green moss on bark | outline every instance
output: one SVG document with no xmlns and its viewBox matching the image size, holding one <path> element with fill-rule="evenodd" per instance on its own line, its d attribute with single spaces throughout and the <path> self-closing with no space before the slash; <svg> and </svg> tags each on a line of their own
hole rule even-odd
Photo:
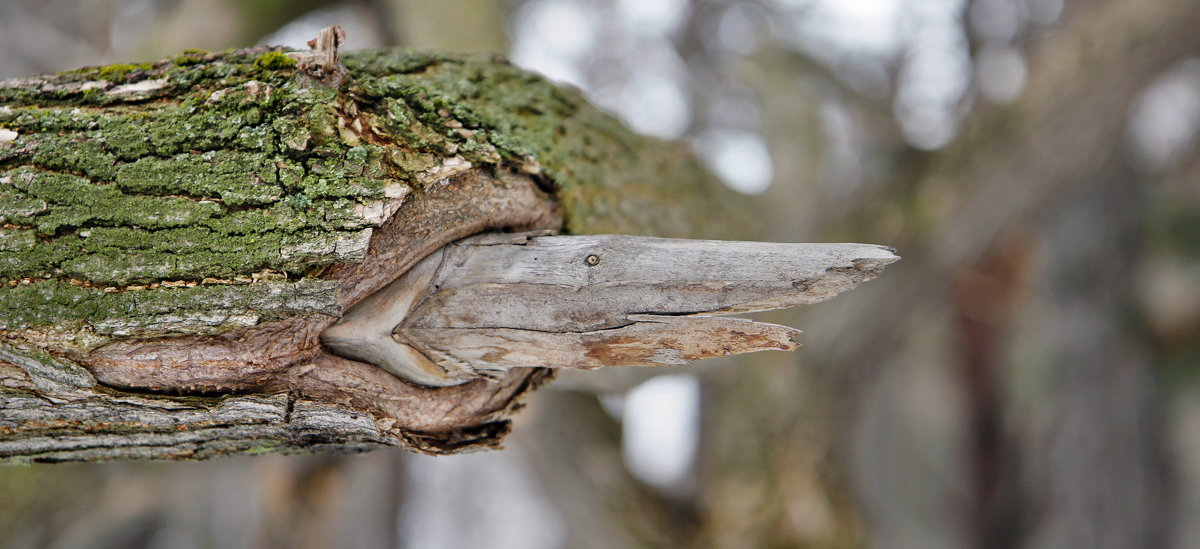
<svg viewBox="0 0 1200 549">
<path fill-rule="evenodd" d="M 391 189 L 437 181 L 443 164 L 536 173 L 560 196 L 571 231 L 682 235 L 688 204 L 711 199 L 709 179 L 681 149 L 630 133 L 613 118 L 587 105 L 577 91 L 561 88 L 494 57 L 445 56 L 392 50 L 348 53 L 343 59 L 351 74 L 339 90 L 310 81 L 280 49 L 260 48 L 217 53 L 189 52 L 158 64 L 97 67 L 0 84 L 0 127 L 17 133 L 0 147 L 0 330 L 66 330 L 95 324 L 98 333 L 194 333 L 294 314 L 336 314 L 336 285 L 310 277 L 327 265 L 360 260 L 379 217 L 364 214 Z M 307 296 L 301 305 L 286 305 L 291 294 Z M 282 279 L 263 283 L 261 273 L 279 273 Z"/>
<path fill-rule="evenodd" d="M 256 59 L 255 64 L 260 67 L 267 70 L 276 70 L 293 68 L 297 65 L 296 61 L 287 56 L 285 53 L 276 51 L 269 51 L 262 54 Z"/>
<path fill-rule="evenodd" d="M 590 106 L 577 90 L 557 86 L 498 57 L 438 55 L 395 50 L 357 52 L 344 58 L 355 79 L 350 89 L 373 103 L 374 123 L 403 138 L 422 152 L 452 151 L 475 163 L 504 164 L 516 169 L 540 173 L 553 187 L 563 205 L 569 231 L 580 233 L 636 233 L 675 236 L 696 235 L 696 227 L 683 212 L 712 210 L 712 204 L 737 200 L 712 179 L 681 146 L 634 134 L 611 116 Z"/>
<path fill-rule="evenodd" d="M 52 327 L 56 332 L 71 333 L 85 329 L 102 336 L 145 335 L 162 335 L 168 333 L 210 333 L 299 314 L 339 314 L 339 306 L 332 297 L 336 282 L 315 279 L 306 279 L 296 282 L 277 280 L 254 283 L 214 284 L 112 292 L 98 287 L 84 287 L 57 280 L 40 280 L 0 288 L 0 330 L 19 330 L 34 326 Z M 122 311 L 124 315 L 118 318 L 112 314 L 114 309 Z"/>
</svg>

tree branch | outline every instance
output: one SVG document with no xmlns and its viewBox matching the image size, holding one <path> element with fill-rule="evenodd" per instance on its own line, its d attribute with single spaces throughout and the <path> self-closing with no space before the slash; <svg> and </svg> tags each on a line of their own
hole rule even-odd
<svg viewBox="0 0 1200 549">
<path fill-rule="evenodd" d="M 0 83 L 0 205 L 0 461 L 52 461 L 130 458 L 193 458 L 262 451 L 357 451 L 388 444 L 433 454 L 498 445 L 522 396 L 551 376 L 544 366 L 672 363 L 763 348 L 791 348 L 792 329 L 737 320 L 661 315 L 755 310 L 821 299 L 872 276 L 895 256 L 878 247 L 687 243 L 625 237 L 532 237 L 518 246 L 493 236 L 445 246 L 476 234 L 503 231 L 639 232 L 669 236 L 684 234 L 697 217 L 713 228 L 736 201 L 679 147 L 632 134 L 579 97 L 497 59 L 387 51 L 338 54 L 338 29 L 326 29 L 308 54 L 263 48 L 213 54 L 187 53 L 153 65 L 111 65 Z M 555 305 L 617 321 L 541 333 L 512 319 L 524 310 L 514 304 L 504 322 L 462 322 L 467 310 L 489 310 L 487 288 L 506 285 L 509 303 L 541 296 L 540 319 L 556 319 Z M 572 302 L 560 281 L 542 285 L 552 273 L 589 275 Z M 527 270 L 544 249 L 560 269 Z M 351 326 L 364 318 L 368 345 L 358 346 Z M 637 253 L 675 247 L 676 260 Z M 722 258 L 724 271 L 692 268 Z M 498 279 L 523 272 L 542 279 Z M 580 296 L 618 295 L 592 303 Z"/>
</svg>

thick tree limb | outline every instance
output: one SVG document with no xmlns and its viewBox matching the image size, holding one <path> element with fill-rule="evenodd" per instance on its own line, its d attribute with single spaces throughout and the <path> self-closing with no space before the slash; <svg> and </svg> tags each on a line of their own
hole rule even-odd
<svg viewBox="0 0 1200 549">
<path fill-rule="evenodd" d="M 732 202 L 678 147 L 635 136 L 577 96 L 500 61 L 384 51 L 337 55 L 338 32 L 330 28 L 305 55 L 264 48 L 214 54 L 189 53 L 152 65 L 116 65 L 0 83 L 0 315 L 0 459 L 50 461 L 123 458 L 196 457 L 259 451 L 359 450 L 388 444 L 431 453 L 498 445 L 523 394 L 549 377 L 549 370 L 527 366 L 670 362 L 767 347 L 790 347 L 790 329 L 731 319 L 660 318 L 664 314 L 752 310 L 825 297 L 873 275 L 892 255 L 871 247 L 861 270 L 849 255 L 823 265 L 768 261 L 768 249 L 729 255 L 733 274 L 770 265 L 788 272 L 771 287 L 721 292 L 691 303 L 714 278 L 687 279 L 688 268 L 662 274 L 681 280 L 658 308 L 612 307 L 640 297 L 615 291 L 599 304 L 620 325 L 573 326 L 559 339 L 516 325 L 462 324 L 465 300 L 504 280 L 485 276 L 501 243 L 482 246 L 476 259 L 454 242 L 476 234 L 508 230 L 683 234 L 690 216 L 721 217 L 712 205 Z M 407 361 L 395 361 L 395 346 L 356 353 L 329 337 L 339 356 L 321 345 L 321 336 L 345 314 L 375 308 L 382 317 L 373 327 L 401 326 L 395 335 L 420 342 Z M 419 280 L 430 255 L 452 257 L 462 272 L 411 287 L 435 292 L 392 299 L 398 276 Z M 578 264 L 572 272 L 605 273 L 623 265 L 649 267 L 607 250 L 598 265 Z M 441 329 L 436 320 L 443 300 L 458 324 Z M 518 252 L 567 241 L 538 236 Z M 772 343 L 733 344 L 740 331 Z M 371 303 L 416 305 L 403 315 Z M 506 356 L 479 351 L 508 340 Z"/>
</svg>

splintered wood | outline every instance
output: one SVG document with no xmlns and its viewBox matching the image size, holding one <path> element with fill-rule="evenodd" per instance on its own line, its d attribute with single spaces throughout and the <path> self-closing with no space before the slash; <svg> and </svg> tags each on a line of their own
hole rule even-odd
<svg viewBox="0 0 1200 549">
<path fill-rule="evenodd" d="M 452 386 L 480 377 L 496 377 L 513 367 L 594 368 L 609 366 L 673 366 L 701 359 L 765 350 L 791 350 L 797 347 L 795 328 L 717 316 L 782 308 L 824 300 L 874 277 L 897 257 L 889 247 L 860 244 L 795 244 L 686 240 L 610 235 L 588 236 L 548 236 L 526 233 L 483 235 L 465 239 L 436 251 L 385 289 L 362 301 L 322 334 L 322 342 L 336 354 L 377 365 L 405 380 L 428 386 Z"/>
</svg>

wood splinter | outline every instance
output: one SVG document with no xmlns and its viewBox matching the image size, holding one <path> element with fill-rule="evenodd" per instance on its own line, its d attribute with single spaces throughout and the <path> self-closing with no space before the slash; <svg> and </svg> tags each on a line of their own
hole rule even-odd
<svg viewBox="0 0 1200 549">
<path fill-rule="evenodd" d="M 304 52 L 291 52 L 287 55 L 295 60 L 300 71 L 319 81 L 323 81 L 330 84 L 337 85 L 347 77 L 347 72 L 340 62 L 339 49 L 346 39 L 346 32 L 338 25 L 333 25 L 320 30 L 317 37 L 307 42 L 312 51 Z"/>
<path fill-rule="evenodd" d="M 356 305 L 321 335 L 322 343 L 335 354 L 376 365 L 409 382 L 427 386 L 453 386 L 478 378 L 500 377 L 511 368 L 535 366 L 586 369 L 610 366 L 672 366 L 701 359 L 765 350 L 794 350 L 799 330 L 779 325 L 715 316 L 769 310 L 825 300 L 877 275 L 884 266 L 899 259 L 889 247 L 860 244 L 789 244 L 669 239 L 618 235 L 556 236 L 525 233 L 481 235 L 459 241 L 434 252 L 390 285 Z"/>
</svg>

